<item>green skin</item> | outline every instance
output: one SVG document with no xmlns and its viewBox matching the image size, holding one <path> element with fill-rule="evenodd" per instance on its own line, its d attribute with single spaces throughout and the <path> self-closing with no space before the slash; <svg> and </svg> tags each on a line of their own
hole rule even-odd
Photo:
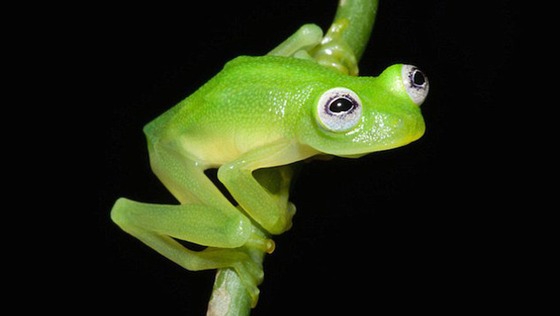
<svg viewBox="0 0 560 316">
<path fill-rule="evenodd" d="M 360 157 L 364 155 L 405 145 L 421 137 L 425 129 L 420 107 L 428 91 L 427 79 L 414 67 L 401 64 L 390 66 L 377 77 L 357 76 L 356 58 L 339 58 L 340 64 L 329 67 L 311 55 L 321 55 L 317 48 L 323 36 L 315 25 L 306 25 L 266 56 L 254 57 L 240 56 L 227 63 L 221 72 L 184 100 L 145 126 L 152 170 L 181 204 L 167 205 L 136 202 L 125 198 L 118 199 L 111 212 L 112 219 L 123 229 L 166 257 L 189 270 L 220 269 L 233 269 L 248 292 L 252 308 L 256 305 L 259 293 L 258 286 L 263 281 L 262 256 L 275 250 L 271 236 L 290 230 L 296 207 L 288 199 L 294 163 L 318 156 Z M 218 178 L 238 204 L 232 204 L 207 176 L 204 171 L 216 167 Z M 331 113 L 329 104 L 342 94 L 344 99 L 353 101 L 350 111 Z M 175 238 L 206 246 L 203 251 L 193 251 L 180 244 Z M 335 93 L 328 92 L 335 87 Z"/>
</svg>

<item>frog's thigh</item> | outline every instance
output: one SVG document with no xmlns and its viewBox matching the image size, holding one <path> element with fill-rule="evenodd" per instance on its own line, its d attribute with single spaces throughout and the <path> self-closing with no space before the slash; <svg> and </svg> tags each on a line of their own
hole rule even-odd
<svg viewBox="0 0 560 316">
<path fill-rule="evenodd" d="M 237 213 L 239 212 L 207 176 L 204 172 L 204 166 L 197 161 L 190 158 L 188 152 L 183 148 L 175 143 L 162 144 L 157 142 L 153 144 L 149 144 L 150 163 L 153 171 L 170 192 L 183 204 L 192 204 L 197 203 L 207 205 L 227 213 Z"/>
<path fill-rule="evenodd" d="M 194 204 L 190 205 L 162 205 L 136 202 L 121 197 L 115 204 L 111 212 L 111 219 L 124 230 L 137 238 L 163 255 L 182 266 L 190 270 L 196 270 L 218 268 L 231 266 L 233 262 L 237 262 L 244 259 L 238 257 L 244 255 L 229 249 L 221 249 L 225 252 L 232 252 L 225 257 L 220 251 L 191 251 L 179 243 L 175 238 L 213 247 L 235 248 L 245 244 L 251 236 L 252 226 L 248 219 L 240 213 L 228 213 L 203 205 Z"/>
</svg>

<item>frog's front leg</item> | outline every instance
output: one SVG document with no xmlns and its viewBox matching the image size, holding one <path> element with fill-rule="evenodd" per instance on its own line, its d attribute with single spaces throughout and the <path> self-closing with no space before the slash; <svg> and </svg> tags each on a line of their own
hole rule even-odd
<svg viewBox="0 0 560 316">
<path fill-rule="evenodd" d="M 317 154 L 314 150 L 300 146 L 291 141 L 282 140 L 248 152 L 243 155 L 236 160 L 219 168 L 218 177 L 242 208 L 264 229 L 271 234 L 280 234 L 289 229 L 292 224 L 291 220 L 295 212 L 295 206 L 288 201 L 288 189 L 292 174 L 291 163 L 303 160 Z M 279 183 L 280 189 L 275 192 L 266 186 L 265 179 L 276 179 Z M 261 171 L 259 170 L 270 167 L 277 167 L 273 169 Z M 272 175 L 273 171 L 277 175 Z"/>
<path fill-rule="evenodd" d="M 268 53 L 268 55 L 278 56 L 293 57 L 305 59 L 313 59 L 309 52 L 320 43 L 323 37 L 323 32 L 319 26 L 315 24 L 305 24 L 298 29 L 297 31 Z"/>
</svg>

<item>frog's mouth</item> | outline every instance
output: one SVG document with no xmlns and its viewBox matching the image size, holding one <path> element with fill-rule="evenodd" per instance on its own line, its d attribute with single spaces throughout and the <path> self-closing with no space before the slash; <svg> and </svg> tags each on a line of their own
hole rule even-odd
<svg viewBox="0 0 560 316">
<path fill-rule="evenodd" d="M 336 155 L 343 158 L 360 158 L 366 155 L 376 152 L 386 151 L 405 146 L 418 139 L 419 138 L 411 138 L 410 140 L 404 141 L 390 145 L 386 146 L 378 146 L 374 149 L 364 150 L 363 152 L 347 154 L 342 154 Z"/>
<path fill-rule="evenodd" d="M 412 115 L 401 116 L 397 118 L 389 115 L 378 115 L 370 125 L 363 125 L 359 128 L 346 134 L 350 139 L 352 146 L 347 149 L 354 152 L 343 153 L 346 156 L 355 157 L 359 157 L 371 152 L 378 151 L 388 150 L 406 145 L 417 140 L 422 137 L 425 132 L 425 124 L 423 118 L 416 113 Z"/>
</svg>

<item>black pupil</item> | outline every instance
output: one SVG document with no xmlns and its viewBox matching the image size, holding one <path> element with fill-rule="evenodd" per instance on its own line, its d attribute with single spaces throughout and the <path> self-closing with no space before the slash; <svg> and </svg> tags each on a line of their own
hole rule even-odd
<svg viewBox="0 0 560 316">
<path fill-rule="evenodd" d="M 346 112 L 352 109 L 353 107 L 353 102 L 350 100 L 346 98 L 339 98 L 330 103 L 329 110 L 334 113 Z"/>
<path fill-rule="evenodd" d="M 412 77 L 412 81 L 414 85 L 418 86 L 422 86 L 425 82 L 425 78 L 422 72 L 417 70 L 413 73 Z"/>
</svg>

